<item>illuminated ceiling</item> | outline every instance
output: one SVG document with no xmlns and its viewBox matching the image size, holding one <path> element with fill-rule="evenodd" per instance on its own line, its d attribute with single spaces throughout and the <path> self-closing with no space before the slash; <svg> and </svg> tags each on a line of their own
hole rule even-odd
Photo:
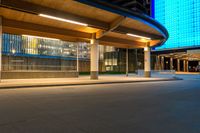
<svg viewBox="0 0 200 133">
<path fill-rule="evenodd" d="M 128 36 L 127 33 L 128 33 L 149 38 L 151 38 L 150 45 L 154 46 L 161 43 L 166 40 L 165 36 L 161 33 L 159 29 L 151 26 L 144 22 L 147 20 L 142 21 L 125 16 L 95 7 L 91 6 L 72 0 L 60 0 L 55 2 L 54 0 L 1 0 L 0 14 L 3 18 L 3 32 L 18 34 L 27 34 L 47 37 L 56 38 L 69 41 L 84 41 L 88 42 L 95 36 L 96 39 L 98 39 L 101 45 L 108 45 L 125 48 L 142 48 L 146 46 L 146 41 L 139 37 Z M 72 21 L 82 23 L 88 25 L 86 26 L 67 22 L 65 21 Z M 57 20 L 51 18 L 59 18 Z"/>
</svg>

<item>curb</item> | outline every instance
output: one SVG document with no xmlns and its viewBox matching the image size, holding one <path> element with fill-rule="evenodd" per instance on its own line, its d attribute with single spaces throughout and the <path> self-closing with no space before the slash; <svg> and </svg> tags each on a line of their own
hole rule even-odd
<svg viewBox="0 0 200 133">
<path fill-rule="evenodd" d="M 38 84 L 33 85 L 35 84 L 29 85 L 22 85 L 24 86 L 17 85 L 13 86 L 15 85 L 11 86 L 0 86 L 0 89 L 10 89 L 25 88 L 31 88 L 44 87 L 48 87 L 63 86 L 72 86 L 87 85 L 91 85 L 106 84 L 111 84 L 126 83 L 136 83 L 147 82 L 151 82 L 166 81 L 172 81 L 183 80 L 179 78 L 172 78 L 170 79 L 162 79 L 158 80 L 160 79 L 156 80 L 145 80 L 141 81 L 143 80 L 137 81 L 118 81 L 102 82 L 98 82 L 82 83 L 70 83 L 70 84 L 68 83 L 64 84 L 66 83 L 62 84 L 42 84 L 38 85 Z"/>
</svg>

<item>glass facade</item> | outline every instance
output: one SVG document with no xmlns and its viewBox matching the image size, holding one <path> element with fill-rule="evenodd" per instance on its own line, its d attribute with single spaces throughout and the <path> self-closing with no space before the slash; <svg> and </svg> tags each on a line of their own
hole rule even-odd
<svg viewBox="0 0 200 133">
<path fill-rule="evenodd" d="M 85 42 L 69 42 L 51 38 L 47 38 L 36 36 L 22 35 L 18 35 L 3 33 L 3 38 L 2 43 L 3 41 L 2 50 L 3 57 L 2 64 L 2 70 L 5 71 L 77 71 L 77 53 L 79 56 L 79 72 L 90 72 L 90 44 Z M 99 52 L 99 72 L 125 72 L 126 68 L 126 49 L 117 48 L 110 46 L 106 46 L 100 45 Z M 129 72 L 134 72 L 138 69 L 143 69 L 144 56 L 143 55 L 143 50 L 129 49 Z"/>
<path fill-rule="evenodd" d="M 89 55 L 90 48 L 88 43 L 80 42 L 68 42 L 57 39 L 45 38 L 34 36 L 20 35 L 16 35 L 4 33 L 3 36 L 3 41 L 2 50 L 3 54 L 9 54 L 25 56 L 27 55 L 38 56 L 51 56 L 64 57 L 68 57 L 77 58 L 77 47 L 79 50 L 79 54 L 78 52 L 79 58 L 89 58 L 90 53 Z"/>
<path fill-rule="evenodd" d="M 89 71 L 88 64 L 89 66 L 90 51 L 90 47 L 88 43 L 82 42 L 70 42 L 64 41 L 57 39 L 47 38 L 35 36 L 21 35 L 17 35 L 5 33 L 3 34 L 2 43 L 2 55 L 3 53 L 2 70 L 5 71 L 59 71 L 76 71 L 77 69 L 77 61 L 76 63 L 77 58 L 77 54 L 78 52 L 81 67 L 80 70 L 83 71 Z"/>
<path fill-rule="evenodd" d="M 168 49 L 175 48 L 180 48 L 189 47 L 200 46 L 200 0 L 152 0 L 154 1 L 152 6 L 155 6 L 151 9 L 154 9 L 152 16 L 155 16 L 156 21 L 157 20 L 166 27 L 169 33 L 169 38 L 167 42 L 163 45 L 161 47 L 157 47 L 156 50 Z"/>
</svg>

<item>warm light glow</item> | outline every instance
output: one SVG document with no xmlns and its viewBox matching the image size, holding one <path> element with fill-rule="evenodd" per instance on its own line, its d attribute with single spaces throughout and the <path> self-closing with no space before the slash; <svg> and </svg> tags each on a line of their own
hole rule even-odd
<svg viewBox="0 0 200 133">
<path fill-rule="evenodd" d="M 148 51 L 150 49 L 148 47 L 144 47 L 144 51 Z"/>
<path fill-rule="evenodd" d="M 38 36 L 26 35 L 22 35 L 22 36 L 35 38 L 46 39 L 55 40 L 59 40 L 61 39 L 52 38 L 42 37 Z"/>
<path fill-rule="evenodd" d="M 84 26 L 88 26 L 88 24 L 83 23 L 75 21 L 62 18 L 59 18 L 57 17 L 44 14 L 39 14 L 39 16 L 40 16 L 52 19 L 61 21 L 70 23 Z"/>
<path fill-rule="evenodd" d="M 16 52 L 16 50 L 14 49 L 12 49 L 12 54 L 15 54 Z"/>
<path fill-rule="evenodd" d="M 94 44 L 95 40 L 93 39 L 91 39 L 90 42 L 90 44 Z"/>
<path fill-rule="evenodd" d="M 142 42 L 149 42 L 151 40 L 149 40 L 142 38 L 139 40 Z"/>
<path fill-rule="evenodd" d="M 142 36 L 129 33 L 127 33 L 127 35 L 139 38 L 149 40 L 151 40 L 151 38 L 146 37 Z"/>
</svg>

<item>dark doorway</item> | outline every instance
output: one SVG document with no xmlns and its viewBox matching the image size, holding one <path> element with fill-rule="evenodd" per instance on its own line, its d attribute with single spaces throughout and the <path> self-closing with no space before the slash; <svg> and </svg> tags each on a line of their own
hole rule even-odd
<svg viewBox="0 0 200 133">
<path fill-rule="evenodd" d="M 197 65 L 198 67 L 198 61 L 189 61 L 189 72 L 195 72 L 196 70 Z"/>
<path fill-rule="evenodd" d="M 177 59 L 173 59 L 173 70 L 176 70 L 177 72 Z"/>
<path fill-rule="evenodd" d="M 184 71 L 184 67 L 183 64 L 184 64 L 182 59 L 181 61 L 180 59 L 180 71 Z"/>
</svg>

